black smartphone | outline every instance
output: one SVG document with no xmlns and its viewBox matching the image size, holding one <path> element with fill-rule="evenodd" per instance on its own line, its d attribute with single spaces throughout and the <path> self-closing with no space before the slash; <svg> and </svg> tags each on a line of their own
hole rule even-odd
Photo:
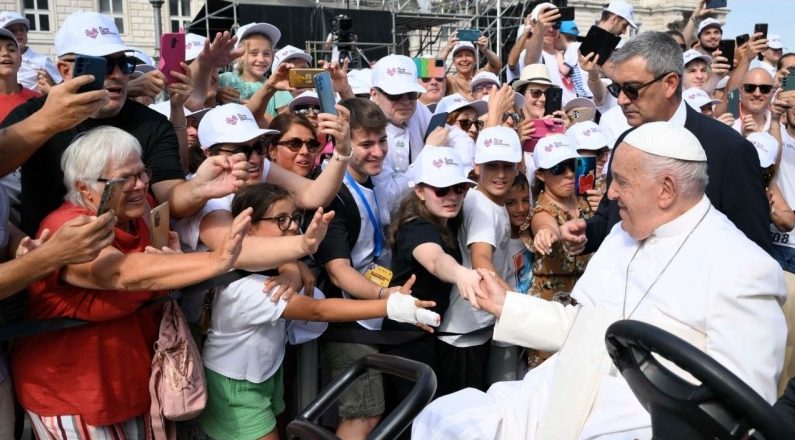
<svg viewBox="0 0 795 440">
<path fill-rule="evenodd" d="M 104 88 L 104 83 L 107 67 L 107 60 L 103 57 L 83 55 L 77 55 L 74 62 L 74 77 L 90 74 L 94 76 L 94 81 L 88 84 L 82 86 L 78 89 L 78 93 L 95 90 L 100 90 Z"/>
<path fill-rule="evenodd" d="M 795 90 L 795 68 L 791 67 L 788 69 L 789 73 L 782 80 L 782 91 L 790 91 Z"/>
<path fill-rule="evenodd" d="M 123 189 L 126 179 L 114 179 L 106 182 L 100 202 L 97 209 L 97 217 L 110 210 L 118 211 L 124 193 Z"/>
<path fill-rule="evenodd" d="M 336 102 L 333 88 L 329 72 L 328 71 L 324 71 L 313 76 L 313 79 L 320 104 L 321 112 L 336 115 L 337 113 L 335 106 Z"/>
<path fill-rule="evenodd" d="M 545 110 L 544 115 L 550 115 L 554 112 L 562 109 L 562 88 L 556 87 L 551 87 L 544 91 L 545 97 Z"/>
<path fill-rule="evenodd" d="M 727 98 L 727 111 L 732 114 L 735 118 L 739 118 L 740 110 L 740 102 L 739 89 L 734 89 L 728 93 Z"/>
<path fill-rule="evenodd" d="M 556 22 L 567 21 L 573 21 L 575 18 L 575 7 L 559 7 L 558 10 L 560 13 L 560 18 L 557 19 Z"/>
<path fill-rule="evenodd" d="M 728 39 L 724 40 L 720 40 L 718 48 L 721 52 L 723 57 L 726 57 L 730 66 L 730 70 L 732 70 L 734 66 L 735 44 L 735 40 Z"/>
<path fill-rule="evenodd" d="M 705 7 L 711 9 L 719 8 L 723 8 L 727 7 L 727 0 L 707 0 Z"/>
<path fill-rule="evenodd" d="M 424 136 L 424 140 L 426 140 L 432 131 L 439 127 L 444 127 L 446 123 L 447 115 L 448 117 L 448 112 L 439 112 L 441 113 L 434 114 L 430 120 L 428 127 Z"/>
<path fill-rule="evenodd" d="M 589 30 L 586 36 L 583 40 L 579 49 L 580 53 L 585 56 L 591 53 L 596 53 L 599 57 L 596 63 L 601 66 L 605 63 L 621 40 L 621 37 L 613 34 L 599 27 L 594 25 Z"/>
<path fill-rule="evenodd" d="M 768 25 L 767 23 L 759 23 L 754 25 L 754 34 L 761 33 L 762 33 L 761 39 L 767 39 Z"/>
<path fill-rule="evenodd" d="M 736 46 L 739 47 L 746 43 L 750 40 L 750 38 L 749 34 L 741 34 L 743 35 L 738 35 L 735 40 L 736 40 Z"/>
</svg>

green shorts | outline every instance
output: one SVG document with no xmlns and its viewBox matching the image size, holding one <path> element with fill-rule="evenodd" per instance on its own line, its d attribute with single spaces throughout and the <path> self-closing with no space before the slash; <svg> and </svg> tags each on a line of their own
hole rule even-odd
<svg viewBox="0 0 795 440">
<path fill-rule="evenodd" d="M 232 379 L 205 368 L 208 397 L 206 407 L 199 417 L 202 429 L 215 440 L 256 440 L 276 429 L 276 416 L 284 410 L 283 372 L 281 366 L 275 374 L 262 383 L 254 383 L 244 380 Z"/>
<path fill-rule="evenodd" d="M 382 374 L 369 369 L 365 374 L 356 380 L 342 395 L 339 401 L 339 417 L 348 419 L 379 416 L 385 412 L 385 405 Z M 334 379 L 358 359 L 370 353 L 378 353 L 377 346 L 361 344 L 333 342 L 325 342 L 323 347 L 326 359 L 329 364 L 331 374 Z"/>
</svg>

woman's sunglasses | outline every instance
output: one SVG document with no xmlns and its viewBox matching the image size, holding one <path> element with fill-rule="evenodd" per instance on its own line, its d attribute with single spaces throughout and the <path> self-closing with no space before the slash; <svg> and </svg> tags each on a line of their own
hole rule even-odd
<svg viewBox="0 0 795 440">
<path fill-rule="evenodd" d="M 439 188 L 429 185 L 425 185 L 434 191 L 435 197 L 441 198 L 447 195 L 452 191 L 457 195 L 463 194 L 467 192 L 469 188 L 469 184 L 465 183 L 461 183 L 443 188 Z"/>
<path fill-rule="evenodd" d="M 298 152 L 305 146 L 310 153 L 313 153 L 319 150 L 321 146 L 321 143 L 315 139 L 310 139 L 306 141 L 296 138 L 287 140 L 274 142 L 274 144 L 287 147 L 290 151 L 294 152 Z"/>
<path fill-rule="evenodd" d="M 555 176 L 563 175 L 566 171 L 568 169 L 574 172 L 575 168 L 575 159 L 569 159 L 559 163 L 548 169 L 551 174 Z"/>
<path fill-rule="evenodd" d="M 462 119 L 456 121 L 463 131 L 467 131 L 471 128 L 474 123 L 476 130 L 481 130 L 484 125 L 484 121 L 478 120 L 472 120 Z"/>
</svg>

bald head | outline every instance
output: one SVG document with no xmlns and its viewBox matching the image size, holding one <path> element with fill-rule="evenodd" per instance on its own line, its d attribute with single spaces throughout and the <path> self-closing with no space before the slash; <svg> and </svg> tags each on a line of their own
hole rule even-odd
<svg viewBox="0 0 795 440">
<path fill-rule="evenodd" d="M 773 77 L 763 68 L 755 68 L 748 71 L 743 78 L 743 83 L 740 89 L 740 100 L 745 113 L 757 116 L 764 113 L 770 103 L 772 96 Z"/>
</svg>

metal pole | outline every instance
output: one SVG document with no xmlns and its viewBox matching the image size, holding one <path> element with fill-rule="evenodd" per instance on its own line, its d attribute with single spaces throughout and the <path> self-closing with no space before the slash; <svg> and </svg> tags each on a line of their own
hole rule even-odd
<svg viewBox="0 0 795 440">
<path fill-rule="evenodd" d="M 159 59 L 160 42 L 160 38 L 162 34 L 162 26 L 161 9 L 164 3 L 164 0 L 149 0 L 149 2 L 152 6 L 154 10 L 155 39 L 155 48 Z"/>
<path fill-rule="evenodd" d="M 497 0 L 497 21 L 496 25 L 497 33 L 497 39 L 496 39 L 498 59 L 502 60 L 502 41 L 501 34 L 502 28 L 501 23 L 502 17 L 501 0 Z"/>
</svg>

